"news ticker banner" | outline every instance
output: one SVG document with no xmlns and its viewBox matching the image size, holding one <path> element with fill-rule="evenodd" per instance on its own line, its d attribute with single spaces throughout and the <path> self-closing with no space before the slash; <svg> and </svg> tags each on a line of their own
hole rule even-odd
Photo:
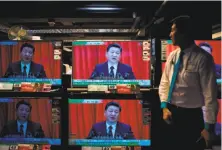
<svg viewBox="0 0 222 150">
<path fill-rule="evenodd" d="M 103 103 L 103 100 L 99 99 L 70 99 L 69 97 L 68 102 L 70 104 L 98 104 Z"/>
<path fill-rule="evenodd" d="M 98 104 L 103 103 L 103 100 L 101 99 L 70 99 L 69 97 L 68 102 L 70 104 Z M 142 100 L 139 100 L 141 105 L 142 104 L 143 104 Z"/>
<path fill-rule="evenodd" d="M 72 81 L 73 86 L 85 86 L 93 84 L 96 85 L 96 84 L 101 85 L 110 85 L 125 84 L 133 84 L 143 86 L 151 86 L 151 80 L 79 80 L 73 79 L 73 83 Z"/>
<path fill-rule="evenodd" d="M 88 92 L 91 93 L 99 93 L 97 92 L 102 93 L 100 92 L 107 93 L 111 93 L 126 94 L 139 94 L 140 92 L 140 86 L 138 85 L 129 84 L 125 84 L 109 85 L 96 85 L 90 84 L 92 85 L 88 85 Z"/>
<path fill-rule="evenodd" d="M 45 138 L 0 138 L 0 144 L 21 144 L 19 143 L 28 144 L 42 144 L 57 145 L 61 145 L 61 139 L 57 139 Z"/>
<path fill-rule="evenodd" d="M 94 140 L 78 139 L 69 139 L 69 145 L 73 145 L 90 146 L 150 146 L 151 144 L 151 140 L 96 140 L 98 139 Z"/>
<path fill-rule="evenodd" d="M 32 82 L 37 83 L 48 83 L 54 85 L 60 85 L 62 84 L 62 80 L 60 79 L 41 79 L 37 78 L 39 79 L 35 78 L 16 78 L 18 77 L 14 78 L 13 77 L 11 78 L 0 78 L 0 82 L 5 82 L 14 83 L 18 83 L 18 84 L 22 82 L 27 82 L 34 83 Z"/>
</svg>

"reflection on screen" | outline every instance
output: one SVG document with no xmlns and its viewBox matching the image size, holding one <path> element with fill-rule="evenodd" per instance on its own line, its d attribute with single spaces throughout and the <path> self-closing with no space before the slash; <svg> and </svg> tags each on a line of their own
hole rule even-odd
<svg viewBox="0 0 222 150">
<path fill-rule="evenodd" d="M 24 82 L 39 82 L 50 83 L 56 85 L 61 85 L 61 51 L 60 47 L 62 46 L 62 42 L 58 41 L 34 41 L 36 42 L 30 41 L 23 42 L 11 41 L 2 41 L 0 44 L 0 82 L 9 82 L 13 83 Z"/>
<path fill-rule="evenodd" d="M 141 86 L 150 86 L 150 41 L 74 41 L 73 44 L 73 75 L 72 73 L 73 79 L 73 86 L 86 86 L 89 84 L 122 84 L 120 83 L 128 84 L 126 83 L 134 84 L 138 84 Z"/>
<path fill-rule="evenodd" d="M 69 117 L 70 122 L 69 127 L 69 145 L 96 146 L 150 146 L 150 122 L 146 122 L 143 117 L 141 100 L 118 100 L 88 99 L 69 99 Z"/>
<path fill-rule="evenodd" d="M 60 112 L 59 101 L 54 99 L 53 100 L 49 99 L 21 99 L 1 98 L 0 101 L 0 144 L 16 144 L 20 143 L 29 144 L 42 144 L 59 145 L 61 144 L 60 135 Z"/>
</svg>

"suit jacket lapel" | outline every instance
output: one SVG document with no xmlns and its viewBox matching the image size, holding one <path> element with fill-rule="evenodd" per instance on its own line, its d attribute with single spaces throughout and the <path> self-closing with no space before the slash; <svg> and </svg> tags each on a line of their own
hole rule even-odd
<svg viewBox="0 0 222 150">
<path fill-rule="evenodd" d="M 120 65 L 121 67 L 121 65 L 122 64 L 118 63 L 117 67 L 116 78 L 119 72 L 120 74 L 121 71 Z"/>
<path fill-rule="evenodd" d="M 22 72 L 21 65 L 21 61 L 19 61 L 16 65 L 15 69 L 15 73 L 18 75 L 20 75 Z"/>
<path fill-rule="evenodd" d="M 106 126 L 106 121 L 104 121 L 102 125 L 102 135 L 106 135 L 105 136 L 107 135 Z"/>
<path fill-rule="evenodd" d="M 114 138 L 117 134 L 117 133 L 120 134 L 120 129 L 119 122 L 117 122 L 116 127 Z"/>
<path fill-rule="evenodd" d="M 26 134 L 27 136 L 27 132 L 28 133 L 35 134 L 31 132 L 33 132 L 32 123 L 33 122 L 29 121 L 27 123 L 27 127 Z"/>
<path fill-rule="evenodd" d="M 104 75 L 105 77 L 109 76 L 109 72 L 108 69 L 109 71 L 108 66 L 108 62 L 105 62 L 104 67 L 103 71 L 104 69 Z"/>
<path fill-rule="evenodd" d="M 17 133 L 15 134 L 19 133 L 17 124 L 17 120 L 15 120 L 12 124 L 11 130 L 12 128 L 12 133 Z"/>
<path fill-rule="evenodd" d="M 30 65 L 29 76 L 31 72 L 33 76 L 34 72 L 34 65 L 32 61 L 31 61 Z"/>
</svg>

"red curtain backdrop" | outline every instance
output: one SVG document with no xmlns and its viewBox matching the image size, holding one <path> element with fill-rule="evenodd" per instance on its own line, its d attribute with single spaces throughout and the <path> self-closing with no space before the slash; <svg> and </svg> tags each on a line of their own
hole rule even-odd
<svg viewBox="0 0 222 150">
<path fill-rule="evenodd" d="M 113 43 L 117 43 L 121 45 L 122 49 L 122 53 L 120 62 L 131 66 L 133 71 L 136 78 L 137 79 L 146 79 L 144 80 L 150 79 L 150 62 L 148 61 L 143 61 L 142 58 L 142 50 L 143 52 L 142 42 L 134 41 L 118 41 L 116 42 L 112 41 L 108 41 L 103 45 L 77 45 L 73 46 L 73 79 L 89 79 L 94 68 L 97 64 L 103 63 L 107 61 L 106 56 L 106 50 L 109 44 Z"/>
<path fill-rule="evenodd" d="M 104 121 L 106 120 L 104 116 L 105 105 L 112 100 L 106 100 L 103 100 L 103 103 L 97 104 L 70 104 L 69 107 L 69 122 L 70 120 L 69 127 L 70 135 L 75 134 L 76 139 L 84 139 L 87 137 L 92 125 L 98 122 Z M 124 123 L 130 125 L 136 139 L 150 139 L 150 126 L 146 125 L 143 125 L 142 116 L 142 106 L 139 102 L 139 100 L 118 100 L 115 102 L 118 102 L 122 108 L 122 111 L 120 112 L 119 121 Z"/>
<path fill-rule="evenodd" d="M 33 61 L 36 63 L 43 65 L 47 76 L 49 78 L 61 78 L 61 60 L 54 60 L 54 50 L 52 42 L 41 42 L 37 41 L 39 42 L 27 42 L 34 45 L 33 46 L 35 47 L 35 52 L 33 57 Z M 14 45 L 0 45 L 0 76 L 2 77 L 5 73 L 10 63 L 15 62 L 20 60 L 20 48 L 24 42 L 18 42 L 18 44 Z"/>
<path fill-rule="evenodd" d="M 49 99 L 29 99 L 28 101 L 32 106 L 32 110 L 30 116 L 30 120 L 34 122 L 40 123 L 44 132 L 46 138 L 60 138 L 60 124 L 52 124 L 52 115 L 51 104 L 49 103 Z M 0 103 L 0 131 L 1 131 L 3 127 L 8 121 L 12 120 L 16 120 L 16 103 L 23 99 L 13 99 L 13 102 L 5 103 Z"/>
</svg>

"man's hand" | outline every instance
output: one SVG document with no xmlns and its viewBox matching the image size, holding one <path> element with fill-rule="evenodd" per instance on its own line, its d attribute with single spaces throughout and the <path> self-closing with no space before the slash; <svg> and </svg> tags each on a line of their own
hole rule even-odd
<svg viewBox="0 0 222 150">
<path fill-rule="evenodd" d="M 163 108 L 163 118 L 169 125 L 171 123 L 170 120 L 172 116 L 172 114 L 168 108 Z"/>
<path fill-rule="evenodd" d="M 204 128 L 201 132 L 201 135 L 204 139 L 206 143 L 207 148 L 209 146 L 210 138 L 210 133 L 205 129 Z"/>
</svg>

